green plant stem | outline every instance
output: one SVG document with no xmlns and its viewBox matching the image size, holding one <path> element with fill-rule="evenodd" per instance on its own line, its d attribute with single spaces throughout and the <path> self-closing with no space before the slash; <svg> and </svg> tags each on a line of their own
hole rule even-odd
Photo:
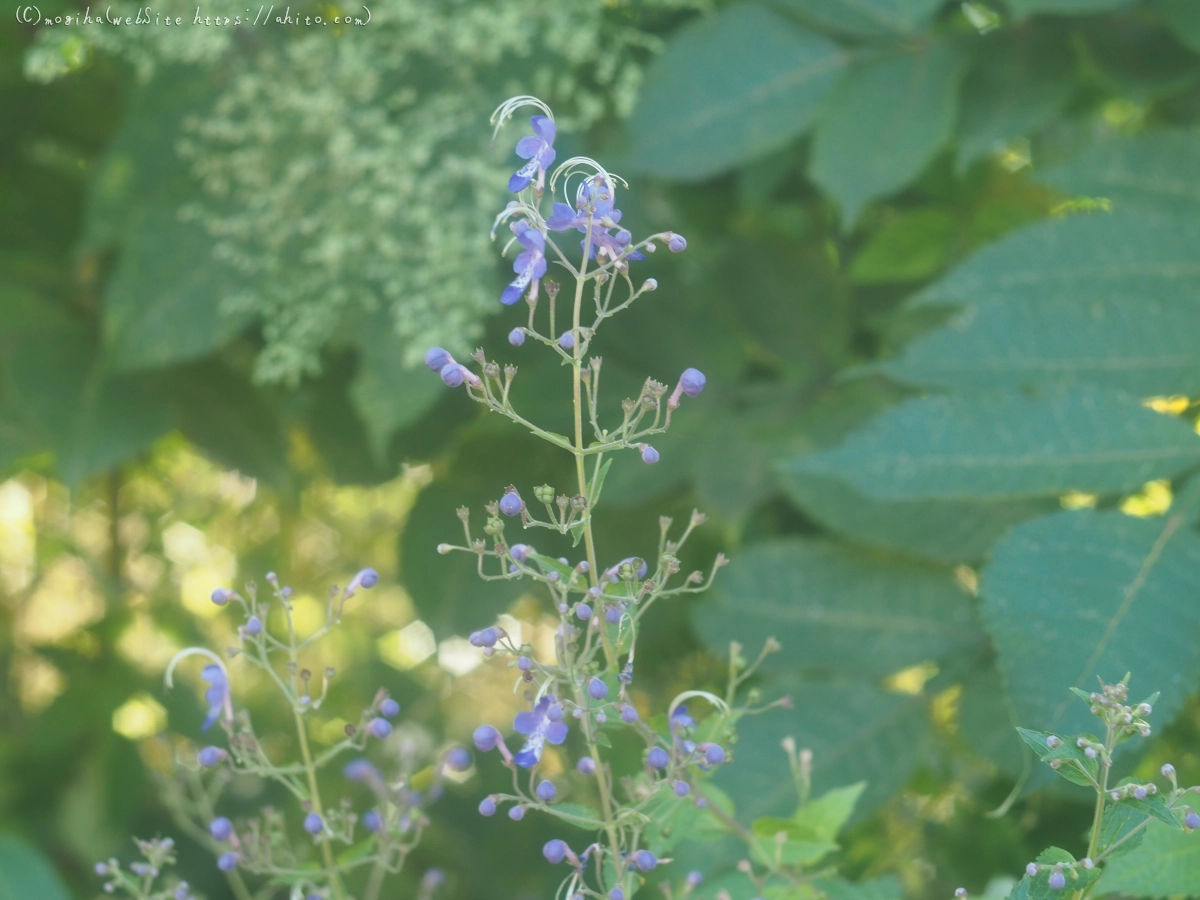
<svg viewBox="0 0 1200 900">
<path fill-rule="evenodd" d="M 1095 861 L 1100 839 L 1110 767 L 1102 759 L 1100 778 L 1087 854 L 1087 858 Z M 1110 761 L 1113 747 L 1113 731 L 1110 724 L 1106 727 L 1105 748 L 1105 759 Z M 1087 889 L 1078 889 L 1073 894 L 1073 900 L 1082 900 L 1086 893 Z"/>
<path fill-rule="evenodd" d="M 381 891 L 386 873 L 382 857 L 381 856 L 373 865 L 364 897 L 364 900 L 377 900 Z"/>
<path fill-rule="evenodd" d="M 305 721 L 298 711 L 293 709 L 302 756 L 309 786 L 312 809 L 324 822 L 324 814 L 319 793 L 315 769 L 308 743 Z M 328 837 L 322 834 L 321 845 L 326 871 L 335 900 L 345 900 L 346 896 L 344 887 L 337 869 Z"/>
</svg>

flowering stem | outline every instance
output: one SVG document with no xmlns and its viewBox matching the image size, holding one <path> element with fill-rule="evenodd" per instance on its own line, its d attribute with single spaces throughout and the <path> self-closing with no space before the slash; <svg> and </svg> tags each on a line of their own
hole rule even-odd
<svg viewBox="0 0 1200 900">
<path fill-rule="evenodd" d="M 1104 756 L 1101 761 L 1099 783 L 1097 787 L 1097 796 L 1087 854 L 1088 859 L 1095 860 L 1099 846 L 1110 766 L 1105 763 L 1111 758 L 1114 742 L 1114 736 L 1112 726 L 1107 724 L 1104 749 Z M 1087 892 L 1085 888 L 1074 891 L 1073 900 L 1080 900 Z"/>
<path fill-rule="evenodd" d="M 325 819 L 320 798 L 315 769 L 308 743 L 305 721 L 298 710 L 293 709 L 305 770 L 307 775 L 313 812 Z M 345 891 L 336 866 L 328 837 L 322 833 L 321 843 L 326 872 L 336 900 L 345 900 Z"/>
</svg>

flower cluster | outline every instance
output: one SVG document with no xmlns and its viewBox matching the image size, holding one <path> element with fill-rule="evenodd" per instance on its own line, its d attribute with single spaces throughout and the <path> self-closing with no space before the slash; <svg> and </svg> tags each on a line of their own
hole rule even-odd
<svg viewBox="0 0 1200 900">
<path fill-rule="evenodd" d="M 200 729 L 207 733 L 216 726 L 224 738 L 198 748 L 193 758 L 179 760 L 180 782 L 167 791 L 166 801 L 180 826 L 209 845 L 237 897 L 250 897 L 244 875 L 263 881 L 263 891 L 286 887 L 303 900 L 348 900 L 347 882 L 364 877 L 363 900 L 379 900 L 387 876 L 399 872 L 427 824 L 425 808 L 440 795 L 447 772 L 469 769 L 472 755 L 463 747 L 446 747 L 432 766 L 432 778 L 417 791 L 412 776 L 428 764 L 414 741 L 396 732 L 401 705 L 382 688 L 359 713 L 357 723 L 345 725 L 345 737 L 315 756 L 309 746 L 309 718 L 325 703 L 336 670 L 325 667 L 318 678 L 300 662 L 342 619 L 348 600 L 378 584 L 378 574 L 370 568 L 361 570 L 344 588 L 330 588 L 324 623 L 307 637 L 297 634 L 292 590 L 271 573 L 266 576 L 271 589 L 265 596 L 251 583 L 242 590 L 219 588 L 211 593 L 213 604 L 240 608 L 239 646 L 227 649 L 228 663 L 209 649 L 194 646 L 178 653 L 167 668 L 166 685 L 171 688 L 177 665 L 195 655 L 209 660 L 200 673 L 207 712 Z M 278 689 L 295 722 L 299 759 L 289 763 L 273 759 L 246 709 L 235 706 L 231 689 L 232 667 L 260 671 Z M 276 783 L 290 796 L 290 808 L 264 807 L 254 816 L 230 817 L 219 812 L 222 790 L 233 777 L 248 775 Z M 318 774 L 341 760 L 347 790 L 336 805 L 321 795 Z M 136 874 L 157 874 L 156 857 L 130 868 Z M 109 884 L 139 898 L 146 897 L 115 876 Z M 442 880 L 435 870 L 422 889 L 428 897 Z M 112 861 L 96 866 L 99 874 L 120 875 Z M 182 884 L 170 898 L 184 900 L 188 889 Z M 157 844 L 159 856 L 170 850 L 169 841 Z"/>
<path fill-rule="evenodd" d="M 704 591 L 727 560 L 719 554 L 707 576 L 698 570 L 681 576 L 680 550 L 706 516 L 696 511 L 679 533 L 669 518 L 660 519 L 660 539 L 655 553 L 606 561 L 599 555 L 591 521 L 614 453 L 633 449 L 647 465 L 661 458 L 647 439 L 667 430 L 683 396 L 696 398 L 706 386 L 705 376 L 694 367 L 684 370 L 674 387 L 647 378 L 638 397 L 624 400 L 620 425 L 602 426 L 597 404 L 603 359 L 587 355 L 601 323 L 658 286 L 652 278 L 635 285 L 630 268 L 661 246 L 678 253 L 687 247 L 684 237 L 667 231 L 637 241 L 623 226 L 616 199 L 621 180 L 591 159 L 569 158 L 553 171 L 555 128 L 551 111 L 534 98 L 517 97 L 501 106 L 493 119 L 502 122 L 524 105 L 537 107 L 529 134 L 517 144 L 517 156 L 527 160 L 508 184 L 517 195 L 497 218 L 493 233 L 506 222 L 520 248 L 513 267 L 516 276 L 500 295 L 505 306 L 524 298 L 529 319 L 509 333 L 509 344 L 519 348 L 530 338 L 555 353 L 572 372 L 574 437 L 554 434 L 523 418 L 508 398 L 518 368 L 488 360 L 482 349 L 473 354 L 476 372 L 437 346 L 428 352 L 425 363 L 450 387 L 464 386 L 471 399 L 517 423 L 575 457 L 576 480 L 566 491 L 541 483 L 527 494 L 511 484 L 487 507 L 482 537 L 473 532 L 468 508 L 459 509 L 465 543 L 438 545 L 439 553 L 464 552 L 475 556 L 483 580 L 527 579 L 543 586 L 558 616 L 553 658 L 542 658 L 499 625 L 482 623 L 469 642 L 510 666 L 528 706 L 512 720 L 509 738 L 491 723 L 477 727 L 473 740 L 480 753 L 497 752 L 512 774 L 512 791 L 485 796 L 477 808 L 486 817 L 503 810 L 516 822 L 532 810 L 596 833 L 591 843 L 552 839 L 542 849 L 547 863 L 568 867 L 561 895 L 625 900 L 668 858 L 667 822 L 682 806 L 707 807 L 707 777 L 733 759 L 736 720 L 746 711 L 733 706 L 736 689 L 758 666 L 734 665 L 726 697 L 687 690 L 649 721 L 632 696 L 638 631 L 645 615 L 658 599 Z M 530 541 L 508 541 L 505 529 L 519 525 L 523 531 L 538 528 L 571 537 L 582 559 L 540 552 Z M 618 740 L 641 743 L 641 768 L 626 773 L 603 753 Z M 551 261 L 575 281 L 568 307 L 558 311 L 559 285 L 543 280 Z M 545 765 L 549 747 L 579 748 L 573 771 Z M 579 248 L 560 246 L 553 234 L 580 233 Z M 554 198 L 574 177 L 579 181 L 569 202 Z M 587 798 L 588 805 L 560 803 L 566 797 Z M 689 892 L 701 882 L 697 872 L 684 887 Z"/>
<path fill-rule="evenodd" d="M 1127 778 L 1114 785 L 1109 782 L 1116 748 L 1133 737 L 1148 737 L 1152 731 L 1147 719 L 1151 715 L 1157 695 L 1132 705 L 1127 705 L 1129 674 L 1114 684 L 1101 683 L 1099 691 L 1089 693 L 1072 688 L 1104 726 L 1104 735 L 1063 735 L 1018 729 L 1021 736 L 1050 768 L 1073 783 L 1089 787 L 1096 793 L 1094 816 L 1086 855 L 1078 859 L 1060 848 L 1051 847 L 1026 866 L 1021 896 L 1071 889 L 1082 897 L 1100 876 L 1104 862 L 1135 847 L 1143 839 L 1145 829 L 1152 821 L 1190 832 L 1200 827 L 1200 814 L 1187 802 L 1190 794 L 1200 794 L 1200 786 L 1179 788 L 1175 767 L 1167 762 L 1159 771 L 1171 787 L 1161 791 L 1156 783 Z M 960 888 L 956 896 L 967 897 L 966 891 Z"/>
</svg>

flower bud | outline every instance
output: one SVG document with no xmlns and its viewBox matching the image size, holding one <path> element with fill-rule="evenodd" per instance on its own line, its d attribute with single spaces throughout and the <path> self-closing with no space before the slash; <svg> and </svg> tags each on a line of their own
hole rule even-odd
<svg viewBox="0 0 1200 900">
<path fill-rule="evenodd" d="M 676 234 L 671 234 L 667 241 L 668 247 L 671 252 L 678 253 L 686 249 L 687 245 L 687 241 L 683 236 Z"/>
<path fill-rule="evenodd" d="M 449 364 L 454 362 L 453 357 L 444 349 L 440 347 L 433 347 L 425 354 L 425 362 L 428 368 L 434 372 L 440 372 Z"/>
<path fill-rule="evenodd" d="M 509 343 L 515 347 L 521 347 L 525 341 L 525 332 L 523 328 L 518 327 L 511 330 L 508 337 Z"/>
</svg>

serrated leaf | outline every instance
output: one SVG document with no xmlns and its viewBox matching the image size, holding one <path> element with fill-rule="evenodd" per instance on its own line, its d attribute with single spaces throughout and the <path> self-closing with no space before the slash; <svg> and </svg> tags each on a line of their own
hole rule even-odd
<svg viewBox="0 0 1200 900">
<path fill-rule="evenodd" d="M 861 553 L 839 545 L 795 540 L 783 540 L 753 545 L 738 555 L 737 564 L 722 575 L 717 597 L 697 610 L 695 626 L 708 645 L 723 651 L 732 635 L 748 646 L 758 646 L 769 637 L 776 637 L 787 651 L 767 658 L 766 671 L 792 669 L 799 659 L 807 670 L 833 672 L 856 677 L 881 677 L 930 659 L 937 659 L 956 649 L 981 643 L 984 639 L 975 622 L 972 603 L 949 571 L 900 559 Z"/>
<path fill-rule="evenodd" d="M 942 147 L 952 132 L 964 58 L 953 45 L 936 44 L 901 53 L 889 53 L 858 63 L 848 74 L 831 97 L 817 125 L 809 176 L 837 202 L 847 228 L 855 222 L 862 207 L 874 199 L 896 192 L 918 176 Z M 888 140 L 879 140 L 880 134 L 887 134 Z"/>
<path fill-rule="evenodd" d="M 1102 886 L 1105 893 L 1122 894 L 1137 897 L 1200 896 L 1200 840 L 1197 835 L 1171 829 L 1159 822 L 1152 822 L 1145 830 L 1145 836 L 1140 846 L 1128 853 L 1115 858 L 1106 866 Z"/>
<path fill-rule="evenodd" d="M 839 34 L 864 37 L 894 36 L 911 34 L 926 24 L 942 4 L 940 0 L 782 0 L 781 7 L 794 14 L 803 21 L 819 28 Z"/>
<path fill-rule="evenodd" d="M 1098 782 L 1099 762 L 1095 759 L 1089 759 L 1076 744 L 1077 735 L 1058 736 L 1062 742 L 1057 748 L 1050 748 L 1046 742 L 1050 734 L 1018 727 L 1017 731 L 1020 736 L 1038 755 L 1042 761 L 1048 763 L 1055 761 L 1061 763 L 1057 769 L 1051 768 L 1068 781 L 1085 786 Z M 1093 741 L 1095 736 L 1087 735 Z"/>
<path fill-rule="evenodd" d="M 958 130 L 957 166 L 960 171 L 979 159 L 1018 138 L 1027 136 L 1049 122 L 1061 109 L 1070 97 L 1073 86 L 1070 56 L 1059 33 L 1051 29 L 1004 29 L 985 36 L 964 82 L 961 119 Z"/>
<path fill-rule="evenodd" d="M 1125 803 L 1112 803 L 1106 807 L 1102 823 L 1097 853 L 1104 853 L 1107 859 L 1130 852 L 1140 844 L 1144 837 L 1144 829 L 1134 832 L 1149 818 L 1146 814 Z M 1115 849 L 1110 849 L 1119 841 L 1124 841 Z"/>
<path fill-rule="evenodd" d="M 1200 673 L 1200 645 L 1192 638 L 1200 624 L 1200 609 L 1189 599 L 1200 559 L 1200 538 L 1175 516 L 1155 520 L 1130 517 L 1116 512 L 1076 511 L 1057 514 L 1017 526 L 998 546 L 981 579 L 982 615 L 993 639 L 1016 721 L 1058 734 L 1094 727 L 1095 721 L 1066 687 L 1095 687 L 1097 676 L 1111 682 L 1133 671 L 1141 683 L 1163 687 L 1163 695 L 1154 712 L 1157 721 L 1170 721 Z"/>
<path fill-rule="evenodd" d="M 804 133 L 849 58 L 834 42 L 806 31 L 756 2 L 735 4 L 682 30 L 648 69 L 637 106 L 630 120 L 633 144 L 628 163 L 638 171 L 675 178 L 702 178 L 759 156 Z"/>
<path fill-rule="evenodd" d="M 992 387 L 1087 382 L 1144 396 L 1200 391 L 1200 352 L 1188 336 L 1200 326 L 1200 272 L 1192 250 L 1200 239 L 1200 220 L 1132 213 L 1046 222 L 1027 228 L 979 252 L 917 297 L 913 305 L 960 305 L 964 308 L 948 324 L 910 343 L 899 357 L 871 367 L 903 382 L 925 385 Z"/>
<path fill-rule="evenodd" d="M 1127 806 L 1135 810 L 1145 817 L 1153 818 L 1174 829 L 1182 830 L 1184 826 L 1169 806 L 1166 798 L 1160 793 L 1149 795 L 1143 799 L 1132 797 L 1110 804 L 1110 809 L 1114 806 Z"/>
<path fill-rule="evenodd" d="M 787 496 L 809 515 L 831 531 L 854 542 L 897 550 L 940 563 L 974 562 L 985 558 L 996 541 L 1014 524 L 1058 508 L 1057 500 L 980 501 L 927 499 L 889 502 L 862 494 L 837 478 L 803 472 L 803 456 L 780 462 L 780 482 Z"/>
<path fill-rule="evenodd" d="M 1037 180 L 1072 196 L 1103 197 L 1110 200 L 1115 211 L 1136 210 L 1160 214 L 1166 212 L 1190 215 L 1200 213 L 1200 132 L 1194 130 L 1162 129 L 1110 140 L 1089 148 L 1065 162 L 1038 173 Z M 1152 250 L 1154 246 L 1148 241 L 1145 249 Z"/>
<path fill-rule="evenodd" d="M 1036 394 L 996 391 L 915 399 L 885 411 L 834 449 L 797 459 L 794 464 L 801 471 L 837 477 L 870 496 L 888 499 L 955 498 L 995 499 L 1055 495 L 1074 490 L 1104 493 L 1132 491 L 1151 480 L 1179 474 L 1200 460 L 1200 440 L 1185 422 L 1149 411 L 1133 398 L 1083 386 L 1045 390 Z"/>
<path fill-rule="evenodd" d="M 69 893 L 46 859 L 35 847 L 16 837 L 0 836 L 0 900 L 69 900 Z"/>
</svg>

